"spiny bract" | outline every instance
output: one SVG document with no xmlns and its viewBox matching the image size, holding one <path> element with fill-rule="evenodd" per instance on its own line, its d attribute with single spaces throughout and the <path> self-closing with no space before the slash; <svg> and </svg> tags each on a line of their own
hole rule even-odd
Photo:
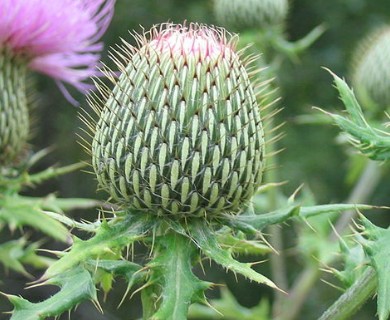
<svg viewBox="0 0 390 320">
<path fill-rule="evenodd" d="M 0 48 L 0 165 L 8 165 L 13 162 L 25 146 L 28 134 L 29 122 L 29 115 L 27 105 L 25 76 L 27 68 L 25 63 L 20 59 L 12 55 L 9 50 Z"/>
<path fill-rule="evenodd" d="M 92 163 L 101 187 L 109 192 L 111 196 L 127 207 L 159 215 L 200 216 L 214 217 L 221 213 L 237 213 L 256 191 L 261 182 L 263 167 L 264 141 L 259 109 L 254 88 L 246 69 L 249 61 L 242 62 L 240 54 L 235 52 L 236 37 L 230 36 L 224 29 L 195 24 L 185 25 L 163 24 L 138 37 L 139 48 L 135 49 L 126 43 L 123 52 L 127 65 L 123 65 L 116 60 L 121 72 L 113 90 L 98 84 L 99 92 L 106 92 L 107 99 L 90 99 L 92 106 L 100 117 L 95 125 L 92 146 Z"/>
<path fill-rule="evenodd" d="M 359 46 L 355 54 L 353 61 L 353 85 L 360 97 L 368 98 L 376 104 L 384 109 L 390 107 L 390 26 L 386 26 L 374 31 L 374 32 L 365 38 Z"/>
<path fill-rule="evenodd" d="M 272 26 L 278 26 L 283 24 L 289 10 L 288 0 L 214 0 L 214 10 L 217 20 L 225 26 L 241 29 L 250 28 L 266 28 Z"/>
</svg>

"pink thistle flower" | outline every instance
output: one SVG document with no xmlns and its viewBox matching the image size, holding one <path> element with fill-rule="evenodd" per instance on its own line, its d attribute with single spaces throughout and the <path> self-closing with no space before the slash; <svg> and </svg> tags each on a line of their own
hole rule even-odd
<svg viewBox="0 0 390 320">
<path fill-rule="evenodd" d="M 49 76 L 55 79 L 61 90 L 68 99 L 72 100 L 63 83 L 68 83 L 83 93 L 92 88 L 91 84 L 84 81 L 98 74 L 97 67 L 103 45 L 99 40 L 107 28 L 113 15 L 115 0 L 52 0 L 48 1 L 36 0 L 0 0 L 0 49 L 6 48 L 16 55 L 22 56 L 27 60 L 29 68 Z"/>
<path fill-rule="evenodd" d="M 188 26 L 182 25 L 160 24 L 160 29 L 155 28 L 151 30 L 152 41 L 151 39 L 149 46 L 160 52 L 170 52 L 174 55 L 191 56 L 197 56 L 201 59 L 214 58 L 222 57 L 226 55 L 235 55 L 235 37 L 231 35 L 225 30 L 198 25 L 192 23 Z M 231 37 L 230 42 L 226 37 Z"/>
</svg>

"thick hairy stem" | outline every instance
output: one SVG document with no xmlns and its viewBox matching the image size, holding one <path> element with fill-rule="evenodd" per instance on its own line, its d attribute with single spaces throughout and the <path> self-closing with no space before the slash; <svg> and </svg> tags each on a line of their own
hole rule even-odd
<svg viewBox="0 0 390 320">
<path fill-rule="evenodd" d="M 296 319 L 310 291 L 320 276 L 320 273 L 318 269 L 311 266 L 302 271 L 295 282 L 289 295 L 288 301 L 285 305 L 284 310 L 279 319 L 288 320 Z M 361 203 L 366 201 L 372 194 L 380 180 L 381 176 L 381 171 L 377 162 L 369 161 L 359 180 L 352 191 L 350 196 L 347 202 L 352 203 Z M 330 241 L 335 241 L 338 239 L 338 235 L 344 232 L 353 218 L 356 214 L 356 210 L 350 210 L 343 213 L 336 225 L 337 234 L 332 232 L 330 236 Z M 328 261 L 325 263 L 329 263 L 332 261 Z"/>
<path fill-rule="evenodd" d="M 29 119 L 26 94 L 26 65 L 6 49 L 0 50 L 0 164 L 7 166 L 18 157 L 25 146 L 29 130 Z"/>
<path fill-rule="evenodd" d="M 374 293 L 377 286 L 377 278 L 374 269 L 370 268 L 371 269 L 366 270 L 362 277 L 343 294 L 318 320 L 343 320 L 347 319 L 355 314 Z"/>
</svg>

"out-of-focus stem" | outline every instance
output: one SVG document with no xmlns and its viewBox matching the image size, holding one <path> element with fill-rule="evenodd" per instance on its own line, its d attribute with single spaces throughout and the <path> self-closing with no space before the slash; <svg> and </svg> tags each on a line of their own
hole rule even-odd
<svg viewBox="0 0 390 320">
<path fill-rule="evenodd" d="M 296 319 L 313 286 L 320 276 L 320 271 L 314 266 L 310 266 L 302 271 L 295 282 L 284 305 L 283 311 L 277 319 L 284 320 L 291 320 Z M 378 163 L 373 161 L 369 160 L 363 172 L 351 193 L 347 201 L 350 203 L 361 203 L 366 201 L 372 194 L 380 180 L 381 176 L 381 169 Z M 329 237 L 330 241 L 335 241 L 338 239 L 338 235 L 342 235 L 355 215 L 356 215 L 356 211 L 348 211 L 343 213 L 335 227 L 336 233 L 332 231 Z M 324 263 L 331 263 L 331 261 L 327 261 Z"/>
<path fill-rule="evenodd" d="M 267 228 L 270 235 L 269 240 L 270 244 L 277 252 L 277 254 L 271 254 L 270 259 L 272 278 L 280 289 L 287 290 L 288 286 L 287 275 L 285 266 L 286 266 L 283 248 L 283 235 L 280 226 L 276 225 L 272 225 Z M 278 177 L 276 167 L 277 167 L 275 134 L 274 130 L 275 126 L 273 117 L 268 119 L 267 126 L 268 130 L 266 138 L 269 142 L 267 146 L 267 167 L 270 168 L 265 177 L 266 183 L 278 182 Z M 278 194 L 276 188 L 271 188 L 268 192 L 268 207 L 270 211 L 276 210 L 278 207 Z M 275 315 L 279 313 L 286 297 L 284 293 L 277 290 L 275 290 L 275 298 L 273 306 L 273 314 Z M 271 99 L 275 97 L 270 97 Z"/>
<path fill-rule="evenodd" d="M 342 320 L 347 319 L 355 314 L 374 293 L 377 285 L 377 279 L 375 271 L 371 268 L 366 270 L 359 280 L 356 282 L 342 295 L 339 298 L 318 320 Z"/>
<path fill-rule="evenodd" d="M 272 280 L 276 283 L 278 287 L 285 291 L 288 287 L 288 283 L 286 275 L 285 260 L 283 249 L 283 241 L 282 232 L 281 228 L 277 225 L 272 225 L 268 228 L 270 235 L 270 243 L 276 251 L 277 250 L 278 254 L 271 254 L 270 261 L 272 273 Z M 275 290 L 275 300 L 273 306 L 273 314 L 274 316 L 280 313 L 286 297 L 285 293 Z"/>
<path fill-rule="evenodd" d="M 378 163 L 369 159 L 368 162 L 359 180 L 355 186 L 347 202 L 350 203 L 357 203 L 366 201 L 371 195 L 378 184 L 381 178 L 381 169 Z M 356 216 L 357 212 L 356 210 L 351 210 L 343 213 L 336 223 L 335 228 L 336 233 L 332 232 L 331 237 L 330 235 L 331 240 L 337 240 L 338 234 L 342 234 L 346 229 L 349 225 L 352 219 Z"/>
<path fill-rule="evenodd" d="M 269 239 L 269 243 L 277 252 L 277 254 L 270 254 L 271 273 L 271 277 L 274 283 L 280 288 L 287 291 L 288 285 L 285 259 L 283 249 L 283 236 L 280 226 L 274 225 L 268 226 Z M 277 139 L 277 135 L 274 116 L 268 116 L 264 126 L 265 128 L 266 152 L 266 167 L 268 170 L 265 175 L 265 183 L 273 183 L 278 181 L 277 169 L 277 161 L 276 157 L 277 149 L 276 145 Z M 262 105 L 268 105 L 267 109 L 268 115 L 273 115 L 278 112 L 275 110 L 277 98 L 277 91 L 270 85 L 268 92 L 261 102 Z M 267 193 L 268 201 L 268 210 L 271 211 L 278 209 L 278 192 L 276 188 L 270 188 Z M 273 313 L 276 314 L 280 312 L 283 302 L 286 297 L 285 293 L 275 290 L 274 295 Z M 254 49 L 259 52 L 263 52 L 264 50 L 262 41 L 260 40 L 254 42 Z M 270 67 L 262 72 L 268 72 L 267 73 L 267 78 L 272 78 L 276 76 Z M 265 63 L 258 60 L 258 69 L 264 69 Z"/>
<path fill-rule="evenodd" d="M 307 299 L 307 295 L 310 290 L 320 275 L 320 271 L 317 265 L 312 265 L 305 269 L 301 273 L 296 280 L 292 288 L 284 302 L 283 308 L 279 314 L 278 313 L 274 320 L 291 320 L 296 318 L 300 311 L 302 306 Z"/>
<path fill-rule="evenodd" d="M 277 286 L 283 290 L 287 290 L 288 284 L 285 265 L 286 266 L 283 248 L 283 236 L 281 227 L 278 225 L 269 225 L 268 230 L 270 235 L 269 240 L 270 245 L 276 250 L 276 253 L 270 255 L 270 260 L 272 279 L 277 285 Z M 271 169 L 267 172 L 266 179 L 267 183 L 279 181 L 278 180 L 276 169 L 277 161 L 275 155 L 275 141 L 268 144 L 269 149 L 266 151 L 270 154 L 267 159 L 267 164 Z M 280 313 L 284 301 L 286 297 L 284 293 L 275 289 L 274 294 L 273 314 L 274 316 Z M 270 211 L 276 210 L 278 206 L 278 197 L 276 188 L 271 188 L 268 192 L 268 203 Z M 273 119 L 270 119 L 268 124 L 271 132 L 274 127 L 274 123 Z M 267 138 L 272 139 L 272 131 Z"/>
</svg>

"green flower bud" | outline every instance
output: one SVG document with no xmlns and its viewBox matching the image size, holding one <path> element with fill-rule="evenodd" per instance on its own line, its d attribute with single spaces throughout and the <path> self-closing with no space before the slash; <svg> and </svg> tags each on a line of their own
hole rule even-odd
<svg viewBox="0 0 390 320">
<path fill-rule="evenodd" d="M 363 40 L 356 51 L 353 60 L 353 65 L 352 78 L 354 89 L 356 90 L 359 97 L 365 105 L 370 105 L 374 104 L 382 108 L 382 110 L 390 106 L 390 27 L 385 27 L 375 31 Z"/>
<path fill-rule="evenodd" d="M 238 213 L 243 204 L 251 198 L 261 183 L 263 168 L 264 142 L 262 124 L 255 92 L 246 68 L 248 62 L 242 61 L 239 53 L 235 52 L 235 37 L 230 37 L 225 30 L 194 24 L 186 25 L 163 24 L 159 29 L 155 27 L 148 33 L 138 38 L 140 48 L 136 49 L 127 44 L 126 65 L 118 64 L 122 72 L 112 92 L 107 88 L 100 87 L 101 92 L 108 90 L 104 106 L 93 105 L 100 117 L 96 124 L 92 145 L 92 164 L 101 187 L 109 192 L 113 198 L 130 208 L 158 215 L 201 216 L 214 217 L 221 213 Z"/>
<path fill-rule="evenodd" d="M 260 28 L 264 29 L 273 26 L 278 26 L 282 25 L 287 15 L 289 7 L 288 0 L 214 0 L 214 11 L 217 19 L 222 25 L 240 29 L 255 29 Z"/>
<path fill-rule="evenodd" d="M 29 119 L 26 95 L 26 64 L 19 60 L 17 56 L 13 55 L 6 49 L 0 49 L 0 165 L 9 165 L 20 153 L 25 146 L 29 130 Z"/>
</svg>

